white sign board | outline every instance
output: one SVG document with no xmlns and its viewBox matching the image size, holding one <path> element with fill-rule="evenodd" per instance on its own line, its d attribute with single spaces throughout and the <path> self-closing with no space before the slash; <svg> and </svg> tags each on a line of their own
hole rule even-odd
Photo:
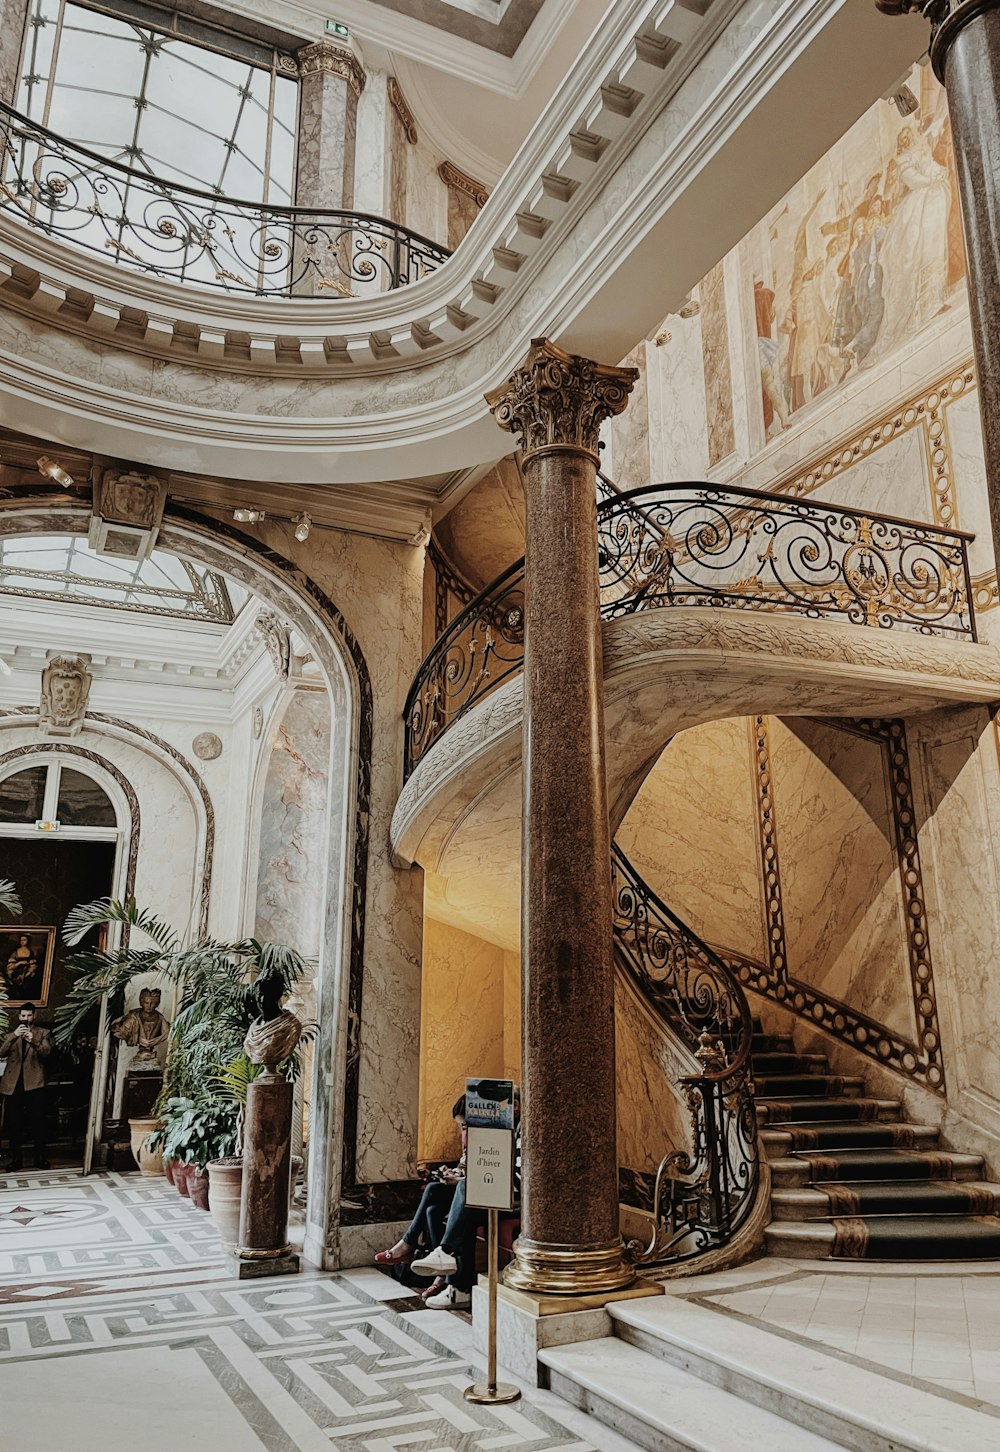
<svg viewBox="0 0 1000 1452">
<path fill-rule="evenodd" d="M 468 1130 L 466 1184 L 466 1202 L 469 1207 L 502 1210 L 513 1209 L 513 1188 L 514 1135 L 512 1130 L 471 1126 Z"/>
</svg>

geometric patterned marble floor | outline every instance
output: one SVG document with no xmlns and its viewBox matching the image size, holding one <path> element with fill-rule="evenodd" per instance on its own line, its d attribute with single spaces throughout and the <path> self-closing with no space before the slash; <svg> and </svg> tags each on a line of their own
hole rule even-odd
<svg viewBox="0 0 1000 1452">
<path fill-rule="evenodd" d="M 397 1301 L 401 1288 L 374 1271 L 303 1274 L 293 1279 L 241 1283 L 228 1276 L 211 1221 L 160 1179 L 110 1174 L 83 1179 L 72 1171 L 0 1176 L 0 1447 L 7 1452 L 102 1452 L 133 1445 L 149 1452 L 329 1452 L 330 1447 L 346 1452 L 488 1452 L 524 1448 L 537 1452 L 629 1452 L 631 1444 L 542 1391 L 530 1390 L 517 1406 L 490 1408 L 470 1406 L 461 1395 L 477 1360 L 468 1324 L 447 1312 L 415 1311 L 413 1300 Z"/>
<path fill-rule="evenodd" d="M 997 1262 L 923 1263 L 919 1265 L 820 1263 L 813 1270 L 800 1261 L 766 1258 L 730 1272 L 672 1283 L 670 1290 L 702 1305 L 803 1344 L 819 1345 L 834 1357 L 881 1372 L 891 1381 L 920 1388 L 1000 1418 L 1000 1266 Z M 995 1445 L 1000 1449 L 1000 1427 Z"/>
</svg>

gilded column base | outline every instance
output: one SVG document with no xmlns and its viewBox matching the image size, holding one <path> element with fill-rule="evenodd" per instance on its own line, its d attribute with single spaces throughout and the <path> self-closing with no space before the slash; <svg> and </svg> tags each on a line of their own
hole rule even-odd
<svg viewBox="0 0 1000 1452">
<path fill-rule="evenodd" d="M 503 1276 L 504 1284 L 524 1291 L 562 1295 L 583 1295 L 614 1291 L 631 1285 L 636 1280 L 636 1269 L 625 1259 L 623 1243 L 620 1239 L 610 1244 L 595 1246 L 571 1246 L 537 1242 L 521 1237 L 514 1243 L 514 1259 Z"/>
</svg>

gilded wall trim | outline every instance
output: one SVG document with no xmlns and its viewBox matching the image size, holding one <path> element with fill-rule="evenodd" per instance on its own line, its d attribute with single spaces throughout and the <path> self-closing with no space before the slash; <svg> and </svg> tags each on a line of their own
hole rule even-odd
<svg viewBox="0 0 1000 1452">
<path fill-rule="evenodd" d="M 414 116 L 410 107 L 395 76 L 389 75 L 387 83 L 387 92 L 389 100 L 401 124 L 404 133 L 408 142 L 415 145 L 418 141 L 418 135 Z"/>
<path fill-rule="evenodd" d="M 439 175 L 447 187 L 461 192 L 471 197 L 477 206 L 482 209 L 489 197 L 489 191 L 485 185 L 466 174 L 452 162 L 445 160 L 438 168 Z"/>
<path fill-rule="evenodd" d="M 942 1095 L 946 1090 L 914 803 L 905 725 L 901 720 L 867 721 L 823 720 L 825 724 L 881 744 L 888 781 L 894 834 L 893 846 L 906 924 L 909 971 L 918 1041 L 910 1041 L 885 1025 L 794 976 L 789 965 L 784 920 L 776 806 L 768 718 L 760 715 L 752 720 L 756 803 L 762 873 L 767 961 L 763 962 L 722 950 L 721 956 L 738 974 L 742 983 L 851 1047 Z"/>
<path fill-rule="evenodd" d="M 814 458 L 806 467 L 779 479 L 772 487 L 774 492 L 800 497 L 808 496 L 912 430 L 923 431 L 933 523 L 946 530 L 959 527 L 954 467 L 946 414 L 951 403 L 977 388 L 975 364 L 970 358 L 938 375 L 933 384 L 921 389 Z M 996 573 L 984 572 L 972 578 L 975 611 L 980 614 L 1000 604 Z"/>
</svg>

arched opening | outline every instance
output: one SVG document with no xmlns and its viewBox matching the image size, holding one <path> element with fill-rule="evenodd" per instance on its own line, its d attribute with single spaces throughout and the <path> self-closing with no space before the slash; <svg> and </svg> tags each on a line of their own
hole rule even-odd
<svg viewBox="0 0 1000 1452">
<path fill-rule="evenodd" d="M 206 930 L 229 941 L 249 932 L 287 942 L 317 961 L 302 1009 L 321 1024 L 300 1096 L 302 1136 L 308 1141 L 306 1252 L 315 1261 L 325 1260 L 333 1243 L 342 1180 L 354 1184 L 359 1024 L 348 1005 L 360 1003 L 367 849 L 367 774 L 370 755 L 370 690 L 364 658 L 332 602 L 279 558 L 255 554 L 227 527 L 178 514 L 164 521 L 154 559 L 179 563 L 203 595 L 212 593 L 209 575 L 221 581 L 233 607 L 230 620 L 215 621 L 202 638 L 231 651 L 228 717 L 207 711 L 204 649 L 197 665 L 201 712 L 183 716 L 177 687 L 170 712 L 128 710 L 120 692 L 104 686 L 107 670 L 93 669 L 95 684 L 77 740 L 93 742 L 113 761 L 127 755 L 129 780 L 158 776 L 164 796 L 169 779 L 174 805 L 164 818 L 156 808 L 142 812 L 143 841 L 136 860 L 135 897 L 167 880 L 177 889 L 171 923 L 189 939 Z M 298 889 L 309 910 L 271 922 L 271 869 L 281 855 L 281 832 L 287 830 L 289 852 L 302 848 L 301 823 L 267 816 L 267 774 L 276 750 L 304 728 L 309 736 L 310 770 L 323 804 L 311 811 L 308 870 Z M 82 510 L 33 502 L 7 513 L 5 550 L 14 542 L 80 538 L 90 517 Z M 26 689 L 15 695 L 19 664 L 15 652 L 13 677 L 0 678 L 0 743 L 39 747 L 38 711 Z M 104 1102 L 113 1130 L 122 1110 L 122 1085 L 111 1070 Z M 185 845 L 172 853 L 169 829 L 186 812 Z M 152 650 L 158 624 L 143 616 L 143 640 Z M 170 635 L 186 631 L 188 611 L 175 610 Z M 119 606 L 118 618 L 133 634 L 136 623 Z M 277 622 L 279 647 L 267 632 Z"/>
</svg>

